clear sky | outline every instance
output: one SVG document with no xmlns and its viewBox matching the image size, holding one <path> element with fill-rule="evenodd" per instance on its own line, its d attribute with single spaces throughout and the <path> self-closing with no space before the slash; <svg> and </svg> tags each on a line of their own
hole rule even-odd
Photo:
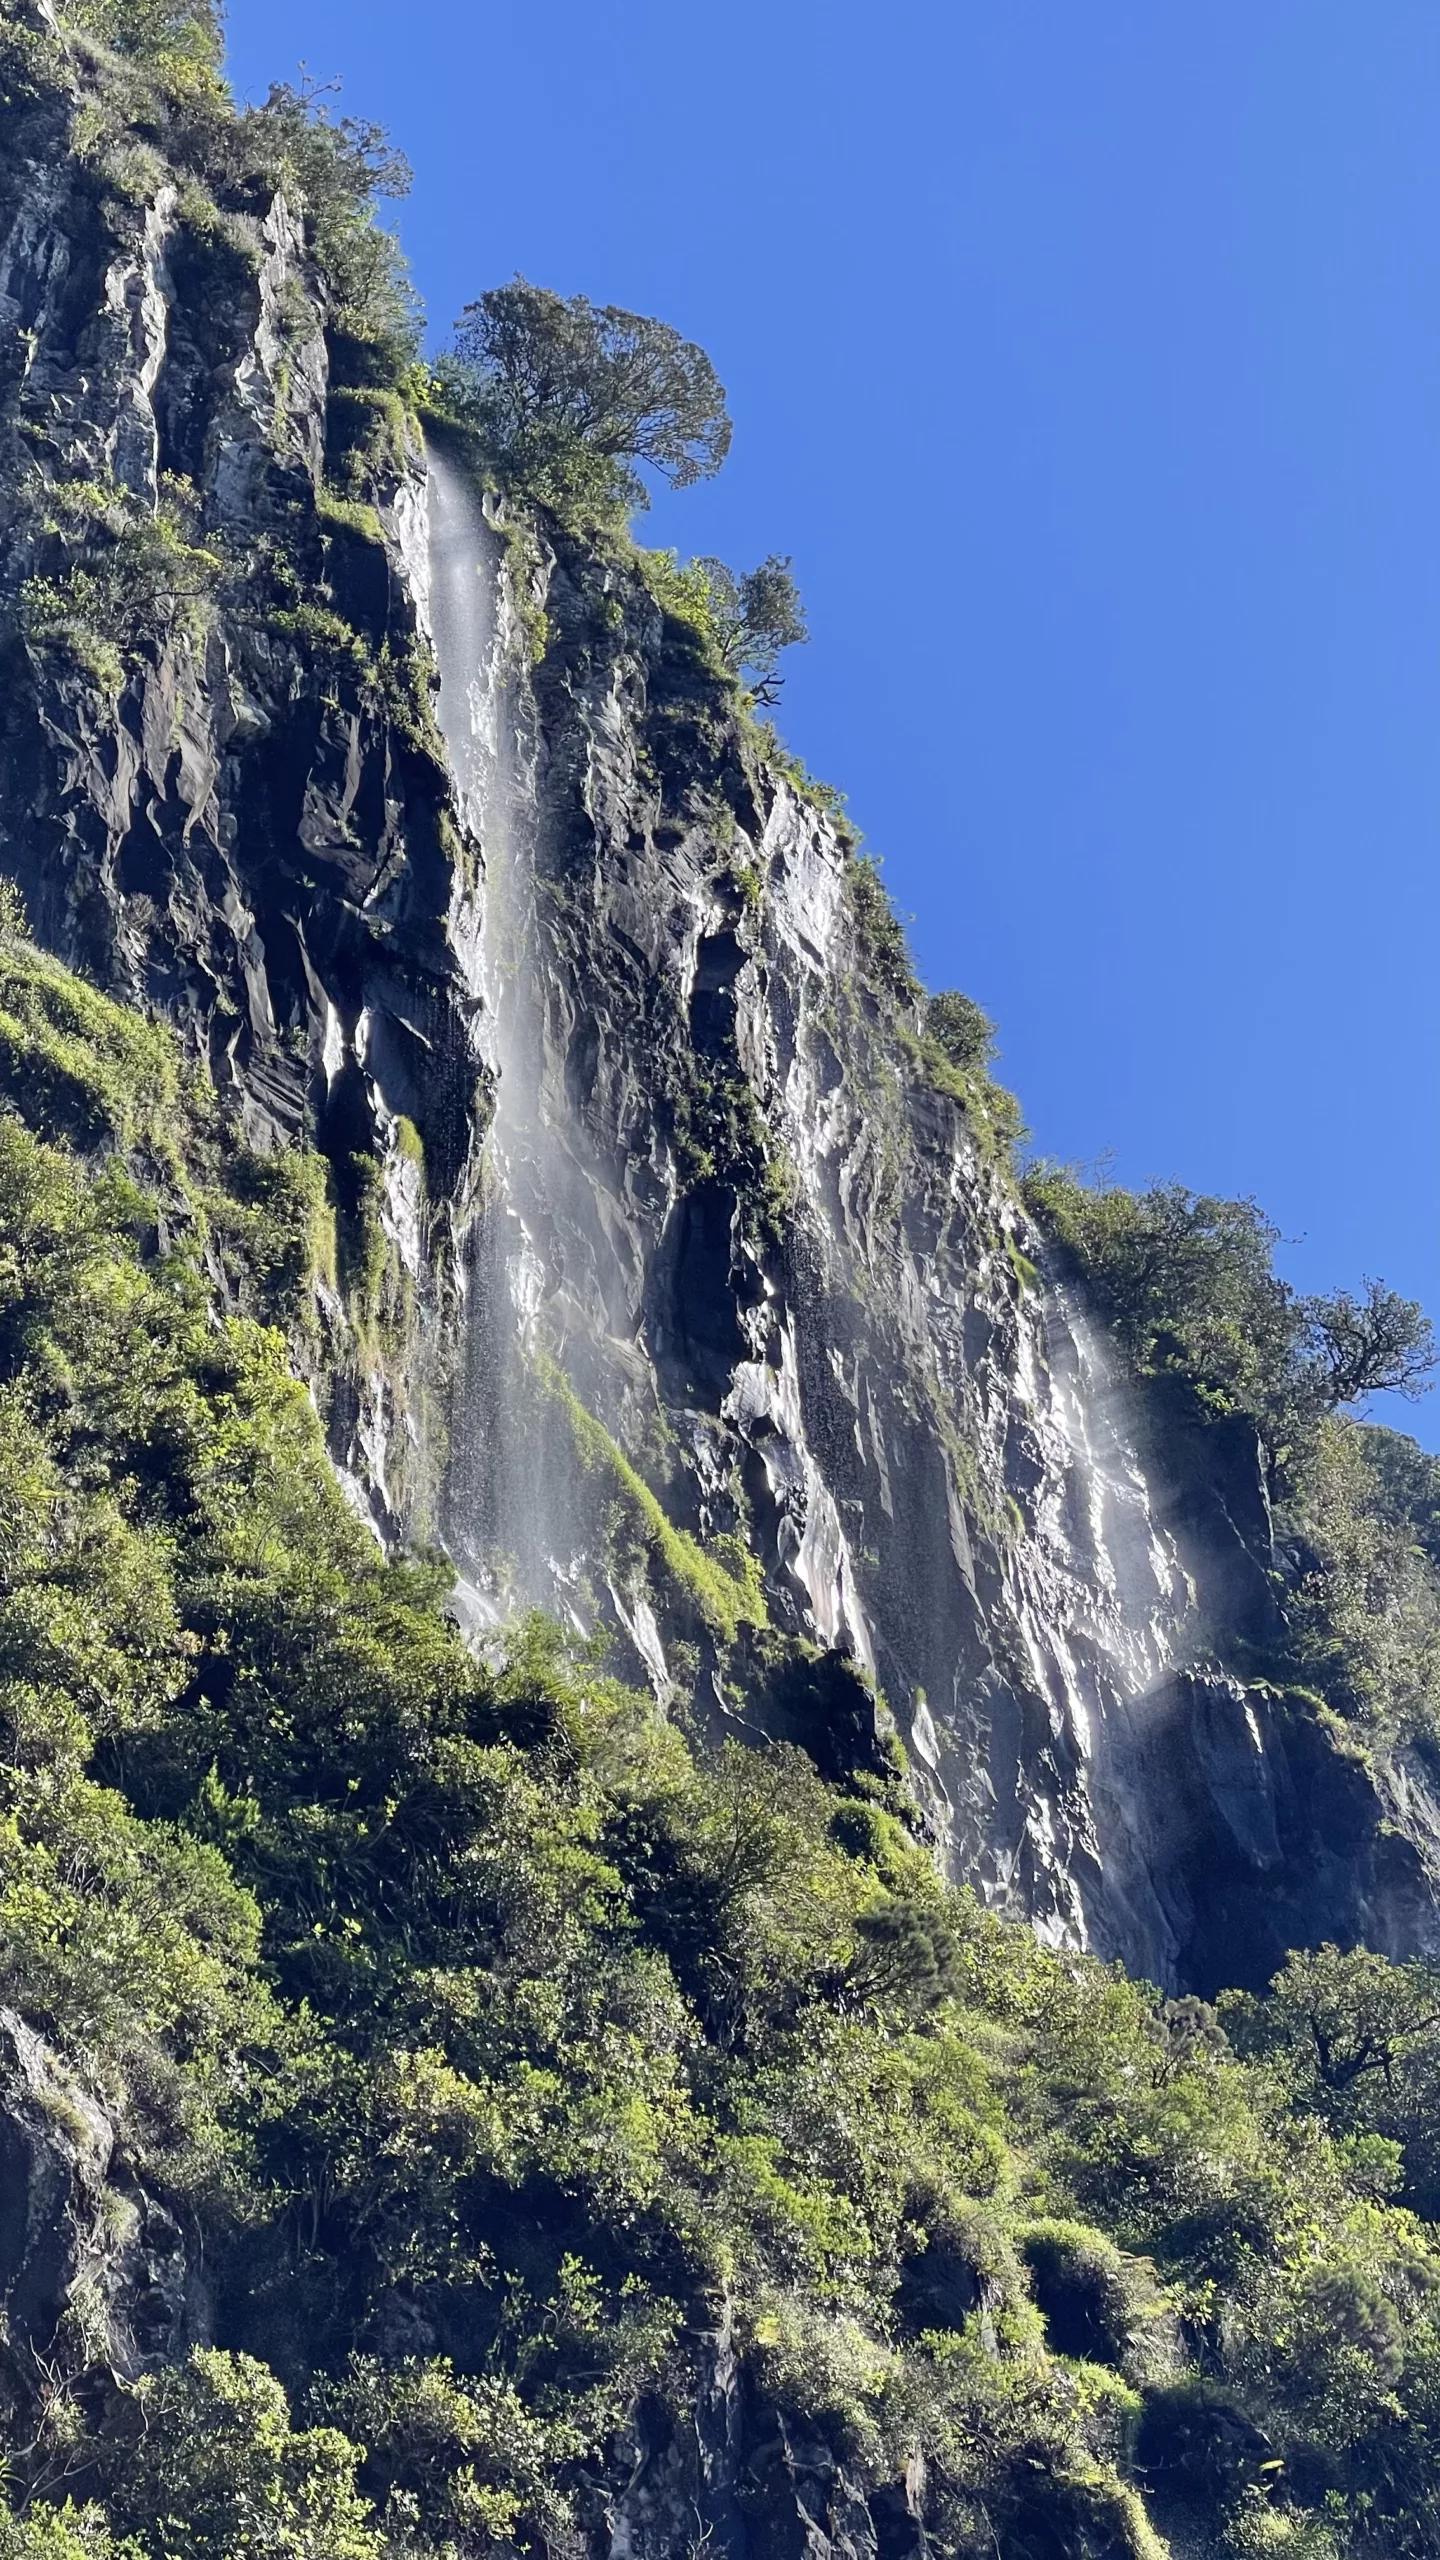
<svg viewBox="0 0 1440 2560">
<path fill-rule="evenodd" d="M 399 225 L 439 343 L 463 302 L 511 274 L 662 315 L 706 346 L 728 387 L 736 435 L 722 478 L 655 507 L 647 538 L 748 565 L 772 550 L 792 554 L 815 638 L 795 655 L 780 724 L 813 769 L 843 788 L 904 914 L 927 982 L 971 991 L 999 1020 L 1005 1074 L 1046 1153 L 1260 1198 L 1288 1239 L 1281 1264 L 1300 1286 L 1325 1287 L 1375 1271 L 1440 1314 L 1440 18 L 1435 0 L 889 0 L 734 0 L 724 9 L 672 0 L 523 0 L 507 9 L 420 0 L 230 0 L 231 75 L 253 97 L 275 76 L 343 76 L 342 107 L 386 121 L 417 170 Z M 1440 1394 L 1383 1416 L 1440 1447 Z"/>
</svg>

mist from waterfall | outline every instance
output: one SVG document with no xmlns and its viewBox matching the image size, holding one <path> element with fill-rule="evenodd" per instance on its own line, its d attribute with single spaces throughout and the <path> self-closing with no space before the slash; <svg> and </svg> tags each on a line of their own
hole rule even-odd
<svg viewBox="0 0 1440 2560">
<path fill-rule="evenodd" d="M 485 1144 L 480 1205 L 466 1254 L 463 1370 L 453 1414 L 445 1512 L 445 1539 L 462 1575 L 460 1600 L 477 1624 L 494 1623 L 531 1604 L 578 1616 L 568 1601 L 578 1570 L 566 1551 L 563 1491 L 546 1465 L 538 1422 L 541 1311 L 550 1285 L 544 1239 L 560 1153 L 546 1119 L 539 995 L 528 959 L 534 948 L 533 792 L 521 739 L 515 656 L 502 569 L 503 545 L 471 476 L 432 444 L 427 453 L 431 633 L 439 675 L 438 722 L 446 744 L 463 824 L 481 866 L 473 885 L 458 890 L 451 935 L 485 1011 L 484 1049 L 492 1080 L 493 1113 Z"/>
<path fill-rule="evenodd" d="M 1122 1698 L 1140 1697 L 1168 1672 L 1190 1604 L 1190 1591 L 1171 1540 L 1154 1517 L 1151 1490 L 1134 1444 L 1132 1416 L 1103 1344 L 1070 1289 L 1046 1267 L 1045 1333 L 1055 1415 L 1069 1452 L 1063 1532 L 1072 1554 L 1081 1598 L 1079 1625 L 1110 1666 Z"/>
</svg>

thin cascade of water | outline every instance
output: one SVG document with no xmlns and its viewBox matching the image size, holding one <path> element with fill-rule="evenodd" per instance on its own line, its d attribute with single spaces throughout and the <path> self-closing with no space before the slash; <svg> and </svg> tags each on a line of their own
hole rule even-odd
<svg viewBox="0 0 1440 2560">
<path fill-rule="evenodd" d="M 500 543 L 471 477 L 432 445 L 428 455 L 430 623 L 439 676 L 438 716 L 468 837 L 479 850 L 479 880 L 458 882 L 450 929 L 486 1018 L 486 1059 L 492 1078 L 492 1117 L 486 1140 L 481 1201 L 467 1253 L 464 1363 L 452 1428 L 446 1511 L 446 1537 L 463 1575 L 461 1599 L 477 1623 L 493 1623 L 530 1604 L 563 1609 L 575 1578 L 551 1471 L 541 1462 L 535 1427 L 536 1363 L 542 1353 L 541 1312 L 551 1282 L 544 1248 L 557 1152 L 546 1117 L 539 1001 L 528 959 L 534 948 L 532 814 L 517 730 L 513 653 L 505 618 Z"/>
<path fill-rule="evenodd" d="M 1032 1532 L 1013 1554 L 1012 1604 L 1035 1695 L 1049 1701 L 1055 1785 L 1031 1795 L 1028 1821 L 1038 1870 L 1049 1870 L 1054 1907 L 1035 1915 L 1042 1934 L 1114 1950 L 1123 1944 L 1162 1975 L 1173 1946 L 1154 1888 L 1136 1769 L 1153 1764 L 1159 1784 L 1179 1671 L 1195 1638 L 1194 1594 L 1169 1531 L 1160 1520 L 1135 1438 L 1134 1417 L 1099 1339 L 1059 1273 L 1042 1264 L 1045 1286 L 1022 1383 L 1047 1458 L 1033 1502 Z"/>
<path fill-rule="evenodd" d="M 1055 1417 L 1069 1452 L 1065 1532 L 1077 1572 L 1084 1632 L 1112 1664 L 1120 1694 L 1131 1699 L 1152 1688 L 1171 1666 L 1190 1605 L 1190 1591 L 1170 1538 L 1155 1519 L 1150 1488 L 1135 1446 L 1131 1416 L 1105 1349 L 1070 1289 L 1047 1267 L 1046 1332 Z"/>
</svg>

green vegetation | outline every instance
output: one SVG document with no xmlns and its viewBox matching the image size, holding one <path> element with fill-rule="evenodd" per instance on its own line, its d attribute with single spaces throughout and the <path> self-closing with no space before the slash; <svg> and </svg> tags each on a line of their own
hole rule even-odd
<svg viewBox="0 0 1440 2560">
<path fill-rule="evenodd" d="M 322 487 L 317 497 L 317 511 L 322 525 L 350 532 L 366 542 L 378 545 L 383 544 L 383 530 L 377 509 L 370 503 L 349 497 L 329 487 Z"/>
<path fill-rule="evenodd" d="M 219 13 L 209 0 L 68 0 L 60 14 L 66 22 L 144 64 L 170 70 L 179 65 L 192 64 L 215 72 L 223 52 Z"/>
<path fill-rule="evenodd" d="M 739 1540 L 725 1539 L 709 1551 L 670 1522 L 657 1498 L 605 1428 L 580 1401 L 556 1363 L 546 1361 L 541 1370 L 541 1385 L 563 1412 L 582 1466 L 610 1480 L 624 1516 L 623 1533 L 657 1564 L 661 1578 L 687 1597 L 701 1620 L 724 1646 L 733 1646 L 743 1625 L 764 1627 L 768 1615 L 758 1568 L 752 1553 Z"/>
<path fill-rule="evenodd" d="M 1026 1177 L 1027 1204 L 1077 1271 L 1123 1361 L 1134 1375 L 1171 1374 L 1192 1383 L 1198 1399 L 1214 1411 L 1242 1411 L 1267 1424 L 1277 1439 L 1289 1424 L 1276 1399 L 1286 1397 L 1297 1335 L 1294 1297 L 1272 1270 L 1277 1233 L 1252 1201 L 1229 1201 L 1193 1194 L 1178 1184 L 1157 1185 L 1141 1194 L 1113 1185 L 1087 1188 L 1061 1169 L 1040 1167 Z"/>
<path fill-rule="evenodd" d="M 981 1154 L 1008 1172 L 1027 1133 L 1018 1100 L 989 1073 L 995 1028 L 973 1000 L 955 991 L 926 998 L 915 971 L 904 928 L 885 887 L 878 867 L 848 831 L 850 855 L 847 886 L 864 985 L 886 1010 L 892 1035 L 917 1081 L 962 1103 Z"/>
<path fill-rule="evenodd" d="M 726 671 L 741 681 L 753 705 L 772 708 L 778 701 L 783 682 L 777 666 L 782 650 L 808 640 L 806 618 L 788 559 L 773 554 L 755 569 L 737 576 L 723 561 L 706 556 L 693 565 L 704 585 L 704 613 Z"/>
<path fill-rule="evenodd" d="M 955 991 L 926 998 L 915 970 L 904 926 L 885 887 L 878 865 L 861 847 L 851 828 L 842 830 L 850 855 L 847 890 L 863 981 L 871 997 L 884 1007 L 892 1034 L 918 1080 L 964 1103 L 985 1151 L 1009 1166 L 1013 1149 L 1026 1135 L 1017 1100 L 988 1073 L 995 1042 L 994 1026 L 973 1000 Z"/>
<path fill-rule="evenodd" d="M 351 496 L 363 491 L 376 473 L 398 475 L 407 466 L 410 412 L 397 389 L 339 385 L 331 389 L 327 406 L 327 459 Z"/>
<path fill-rule="evenodd" d="M 17 21 L 8 11 L 0 22 L 0 107 L 19 114 L 40 98 L 69 96 L 74 102 L 72 142 L 122 200 L 143 202 L 168 175 L 176 179 L 184 233 L 232 276 L 258 265 L 254 218 L 277 190 L 303 221 L 322 284 L 324 311 L 304 317 L 327 325 L 334 378 L 342 384 L 404 390 L 414 382 L 419 322 L 397 242 L 377 219 L 378 202 L 405 193 L 410 172 L 378 125 L 333 113 L 325 87 L 276 85 L 261 106 L 237 110 L 221 75 L 220 16 L 210 0 L 62 0 L 57 35 Z"/>
<path fill-rule="evenodd" d="M 974 1000 L 955 990 L 932 995 L 925 1010 L 925 1035 L 942 1050 L 949 1065 L 963 1075 L 985 1069 L 995 1051 L 997 1027 Z"/>
<path fill-rule="evenodd" d="M 571 514 L 618 522 L 647 499 L 637 464 L 654 470 L 673 488 L 717 472 L 728 449 L 731 431 L 722 388 L 706 355 L 665 323 L 611 306 L 595 307 L 583 295 L 565 299 L 518 278 L 469 304 L 457 327 L 454 354 L 441 362 L 440 379 L 455 409 L 475 433 L 501 486 Z"/>
<path fill-rule="evenodd" d="M 783 1242 L 797 1187 L 794 1168 L 766 1124 L 752 1086 L 731 1047 L 729 1054 L 714 1059 L 686 1050 L 669 1104 L 670 1133 L 680 1171 L 688 1187 L 716 1180 L 735 1191 L 747 1235 L 763 1250 L 772 1250 Z"/>
<path fill-rule="evenodd" d="M 30 576 L 21 590 L 21 623 L 33 646 L 67 653 L 107 690 L 116 693 L 147 644 L 182 636 L 194 650 L 204 643 L 224 562 L 218 550 L 197 539 L 195 493 L 186 482 L 168 480 L 154 511 L 123 489 L 87 481 L 62 482 L 53 489 L 42 532 L 58 557 L 51 572 Z"/>
<path fill-rule="evenodd" d="M 315 1325 L 314 1285 L 317 1275 L 336 1285 L 336 1219 L 324 1160 L 304 1149 L 257 1157 L 226 1127 L 210 1085 L 189 1069 L 171 1032 L 101 995 L 27 940 L 22 905 L 10 883 L 0 883 L 0 1094 L 20 1094 L 28 1127 L 41 1139 L 100 1165 L 140 1236 L 166 1226 L 184 1235 L 188 1254 L 222 1276 L 229 1295 L 307 1347 Z"/>
<path fill-rule="evenodd" d="M 1370 2175 L 1378 2193 L 1395 2194 L 1430 2221 L 1440 2217 L 1440 1970 L 1415 1962 L 1398 1966 L 1363 1948 L 1346 1952 L 1328 1944 L 1313 1952 L 1292 1955 L 1264 1998 L 1228 1993 L 1220 2005 L 1227 2032 L 1237 2051 L 1268 2064 L 1292 2105 L 1322 2119 Z"/>
<path fill-rule="evenodd" d="M 1322 1414 L 1360 1403 L 1379 1391 L 1418 1394 L 1437 1358 L 1432 1329 L 1421 1308 L 1368 1279 L 1360 1299 L 1348 1292 L 1301 1298 L 1273 1272 L 1273 1250 L 1280 1237 L 1253 1200 L 1231 1201 L 1193 1194 L 1174 1182 L 1136 1194 L 1114 1184 L 1088 1188 L 1062 1169 L 1041 1166 L 1026 1179 L 1027 1199 L 1082 1278 L 1125 1361 L 1137 1376 L 1170 1374 L 1190 1384 L 1201 1403 L 1215 1410 L 1244 1412 L 1256 1422 L 1276 1463 Z"/>
<path fill-rule="evenodd" d="M 748 1552 L 687 1537 L 557 1368 L 541 1372 L 536 1412 L 604 1486 L 613 1559 L 683 1597 L 727 1680 L 742 1663 L 799 1747 L 705 1749 L 543 1621 L 468 1650 L 439 1562 L 384 1559 L 343 1498 L 291 1354 L 316 1354 L 316 1279 L 343 1293 L 368 1350 L 381 1342 L 389 1280 L 372 1158 L 249 1155 L 172 1039 L 37 953 L 0 897 L 0 1988 L 59 2056 L 49 2107 L 61 2135 L 98 2099 L 119 2129 L 107 2214 L 57 2335 L 0 2339 L 0 2560 L 532 2560 L 596 2537 L 647 2436 L 685 2442 L 703 2341 L 725 2325 L 742 2361 L 744 2425 L 817 2435 L 862 2491 L 898 2494 L 920 2457 L 937 2560 L 1158 2560 L 1164 2541 L 1223 2560 L 1432 2560 L 1440 2545 L 1440 1990 L 1431 1970 L 1329 1948 L 1291 1959 L 1267 1996 L 1172 2002 L 1085 1959 L 1058 1956 L 939 1885 L 855 1669 L 776 1635 Z M 56 487 L 23 614 L 29 643 L 116 689 L 157 636 L 198 651 L 219 589 L 317 674 L 380 706 L 410 753 L 435 752 L 422 657 L 337 610 L 425 386 L 399 258 L 374 209 L 405 177 L 381 136 L 302 88 L 237 115 L 220 84 L 214 15 L 161 0 L 73 0 L 66 38 L 0 28 L 0 86 L 11 109 L 73 83 L 75 145 L 118 222 L 168 169 L 181 179 L 176 250 L 249 291 L 270 189 L 302 213 L 321 288 L 281 315 L 294 344 L 324 316 L 335 373 L 324 493 L 298 538 L 231 562 L 206 541 L 183 482 L 150 511 L 99 482 Z M 1419 1312 L 1385 1289 L 1294 1299 L 1254 1204 L 1092 1192 L 1042 1172 L 1030 1195 L 1140 1381 L 1257 1425 L 1282 1502 L 1287 1676 L 1311 1685 L 1364 1746 L 1440 1730 L 1440 1465 L 1342 1415 L 1378 1385 L 1418 1386 L 1430 1354 Z M 719 466 L 729 429 L 707 360 L 659 324 L 513 285 L 473 306 L 440 392 L 494 479 L 612 537 L 648 466 L 680 485 Z M 844 850 L 851 953 L 833 1036 L 876 1067 L 874 1178 L 902 1182 L 916 1093 L 951 1095 L 1002 1160 L 1019 1122 L 990 1075 L 993 1027 L 965 996 L 923 998 L 895 912 L 836 801 L 753 722 L 737 734 L 834 821 Z M 772 701 L 777 653 L 804 634 L 787 562 L 748 574 L 648 556 L 673 663 L 714 680 L 700 712 L 733 758 L 735 687 Z M 106 2261 L 132 2228 L 135 2180 L 174 2209 L 214 2307 L 214 2343 L 124 2380 L 105 2329 Z M 733 1190 L 752 1243 L 783 1236 L 792 1180 L 730 1047 L 676 1074 L 671 1136 L 688 1178 Z M 519 587 L 531 581 L 532 514 L 506 529 Z M 679 2537 L 703 2553 L 727 2523 L 697 2507 Z M 759 875 L 736 858 L 736 907 L 759 905 Z M 1016 1286 L 1039 1277 L 1010 1238 Z"/>
<path fill-rule="evenodd" d="M 262 107 L 244 110 L 229 138 L 229 158 L 284 192 L 305 216 L 307 236 L 325 281 L 331 354 L 337 384 L 398 391 L 411 385 L 419 350 L 419 315 L 396 238 L 377 221 L 378 202 L 404 197 L 412 181 L 409 166 L 380 126 L 367 120 L 333 114 L 323 87 L 306 81 L 299 87 L 273 85 Z"/>
<path fill-rule="evenodd" d="M 110 1141 L 130 1153 L 142 1152 L 172 1175 L 178 1168 L 181 1075 L 177 1052 L 171 1036 L 102 996 L 24 939 L 24 919 L 12 889 L 0 918 L 0 1077 L 7 1086 L 24 1083 L 27 1115 L 46 1132 L 87 1151 Z"/>
<path fill-rule="evenodd" d="M 1286 1601 L 1296 1670 L 1349 1720 L 1382 1745 L 1417 1736 L 1440 1737 L 1440 1561 L 1425 1543 L 1426 1513 L 1412 1509 L 1413 1491 L 1436 1462 L 1401 1436 L 1326 1417 L 1291 1464 L 1278 1522 L 1291 1562 Z"/>
</svg>

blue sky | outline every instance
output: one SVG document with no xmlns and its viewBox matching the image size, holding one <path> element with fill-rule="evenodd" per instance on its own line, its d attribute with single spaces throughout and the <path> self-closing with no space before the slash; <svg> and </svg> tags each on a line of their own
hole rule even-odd
<svg viewBox="0 0 1440 2560">
<path fill-rule="evenodd" d="M 1139 0 L 770 1 L 701 9 L 677 0 L 537 0 L 502 13 L 436 0 L 231 0 L 231 76 L 256 97 L 273 77 L 342 75 L 344 108 L 385 120 L 417 169 L 400 227 L 438 339 L 465 301 L 511 273 L 661 314 L 707 346 L 729 389 L 736 443 L 720 480 L 655 507 L 647 538 L 749 565 L 773 549 L 793 555 L 815 638 L 794 656 L 781 725 L 814 770 L 843 787 L 905 915 L 926 980 L 971 991 L 1000 1022 L 1003 1062 L 1044 1152 L 1260 1198 L 1287 1237 L 1282 1267 L 1305 1288 L 1381 1274 L 1440 1313 L 1440 864 L 1440 10 L 1427 0 L 1214 0 L 1189 11 Z M 1440 1394 L 1384 1416 L 1440 1447 Z"/>
</svg>

